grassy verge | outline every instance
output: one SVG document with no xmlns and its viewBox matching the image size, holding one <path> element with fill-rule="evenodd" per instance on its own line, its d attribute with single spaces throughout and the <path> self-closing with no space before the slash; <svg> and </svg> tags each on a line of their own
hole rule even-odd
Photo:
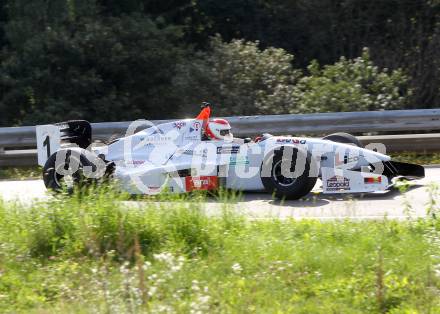
<svg viewBox="0 0 440 314">
<path fill-rule="evenodd" d="M 0 180 L 5 179 L 23 180 L 24 179 L 36 179 L 41 178 L 42 172 L 41 167 L 35 166 L 28 166 L 26 167 L 0 167 Z"/>
<path fill-rule="evenodd" d="M 145 312 L 186 313 L 241 313 L 246 312 L 269 313 L 409 313 L 440 311 L 440 221 L 435 219 L 435 202 L 430 203 L 431 219 L 397 222 L 388 220 L 361 222 L 342 221 L 334 222 L 279 220 L 250 221 L 231 213 L 226 206 L 222 214 L 215 217 L 206 216 L 200 208 L 202 197 L 192 202 L 171 202 L 151 203 L 147 201 L 135 206 L 126 197 L 105 188 L 87 194 L 63 197 L 25 207 L 15 204 L 0 203 L 0 312 L 21 313 L 140 313 Z"/>
<path fill-rule="evenodd" d="M 400 153 L 392 153 L 390 154 L 393 159 L 397 161 L 404 162 L 413 163 L 421 165 L 438 164 L 440 164 L 440 152 L 438 153 L 423 153 L 407 152 L 404 152 Z"/>
</svg>

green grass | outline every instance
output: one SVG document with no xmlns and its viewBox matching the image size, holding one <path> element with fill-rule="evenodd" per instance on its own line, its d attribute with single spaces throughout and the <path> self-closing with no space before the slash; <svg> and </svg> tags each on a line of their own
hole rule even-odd
<svg viewBox="0 0 440 314">
<path fill-rule="evenodd" d="M 135 206 L 131 199 L 106 188 L 71 197 L 63 196 L 29 206 L 0 202 L 0 313 L 141 313 L 145 312 L 216 313 L 433 313 L 440 313 L 440 221 L 436 220 L 438 190 L 433 190 L 433 200 L 428 207 L 432 217 L 425 220 L 352 222 L 348 221 L 323 222 L 317 221 L 273 220 L 251 221 L 230 212 L 226 202 L 223 212 L 215 216 L 207 216 L 200 207 L 203 196 L 186 197 L 185 202 L 175 198 L 162 197 L 161 202 L 146 200 Z"/>
<path fill-rule="evenodd" d="M 17 180 L 30 179 L 37 179 L 41 178 L 42 174 L 42 172 L 41 167 L 37 166 L 29 166 L 23 167 L 25 166 L 21 167 L 0 167 L 0 180 L 3 179 L 13 179 Z"/>
<path fill-rule="evenodd" d="M 440 154 L 439 152 L 435 153 L 424 153 L 406 152 L 403 152 L 399 153 L 391 153 L 390 155 L 394 160 L 402 162 L 413 163 L 421 165 L 438 164 L 440 164 Z"/>
</svg>

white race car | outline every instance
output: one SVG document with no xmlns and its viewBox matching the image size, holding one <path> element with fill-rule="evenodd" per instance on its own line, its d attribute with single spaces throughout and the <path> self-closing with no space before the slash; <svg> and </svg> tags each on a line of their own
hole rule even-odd
<svg viewBox="0 0 440 314">
<path fill-rule="evenodd" d="M 229 123 L 223 119 L 210 119 L 210 106 L 205 103 L 200 114 L 195 118 L 156 125 L 144 120 L 135 121 L 127 130 L 126 136 L 100 146 L 92 145 L 92 127 L 87 121 L 71 121 L 49 125 L 37 126 L 38 162 L 43 168 L 44 183 L 48 189 L 59 191 L 66 188 L 72 190 L 76 185 L 99 182 L 101 178 L 112 178 L 126 191 L 133 194 L 155 194 L 165 191 L 176 193 L 223 188 L 245 191 L 267 191 L 279 198 L 298 199 L 309 193 L 315 185 L 318 178 L 322 180 L 322 193 L 361 193 L 387 190 L 397 178 L 416 179 L 424 177 L 424 170 L 422 166 L 392 161 L 390 157 L 373 150 L 364 148 L 356 137 L 345 133 L 337 133 L 322 138 L 309 138 L 264 134 L 253 139 L 234 138 Z M 381 149 L 383 145 L 378 145 L 375 150 Z"/>
</svg>

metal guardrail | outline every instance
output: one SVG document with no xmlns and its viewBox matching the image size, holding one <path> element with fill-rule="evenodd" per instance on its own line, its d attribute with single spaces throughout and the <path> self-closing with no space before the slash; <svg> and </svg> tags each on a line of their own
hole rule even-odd
<svg viewBox="0 0 440 314">
<path fill-rule="evenodd" d="M 405 110 L 383 111 L 302 114 L 274 115 L 256 116 L 226 117 L 232 126 L 234 135 L 241 137 L 252 136 L 263 133 L 270 133 L 275 135 L 290 134 L 302 134 L 319 135 L 337 132 L 361 133 L 382 132 L 397 132 L 418 131 L 431 132 L 440 129 L 440 109 L 421 109 L 419 110 Z M 32 165 L 36 164 L 36 142 L 34 126 L 0 128 L 0 166 L 7 166 Z M 385 144 L 389 152 L 409 151 L 440 151 L 440 134 L 412 134 L 410 135 L 397 135 L 363 136 L 359 137 L 364 144 L 375 142 Z M 106 123 L 92 123 L 93 140 L 107 140 L 112 137 L 123 136 L 131 122 L 110 122 Z M 151 121 L 158 124 L 172 120 L 170 120 Z"/>
</svg>

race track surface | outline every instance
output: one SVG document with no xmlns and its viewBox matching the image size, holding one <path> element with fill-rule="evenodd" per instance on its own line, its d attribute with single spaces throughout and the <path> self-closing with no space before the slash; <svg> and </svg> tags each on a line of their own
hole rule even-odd
<svg viewBox="0 0 440 314">
<path fill-rule="evenodd" d="M 333 219 L 382 219 L 386 217 L 390 219 L 408 219 L 408 214 L 413 218 L 426 216 L 427 205 L 430 200 L 429 189 L 429 184 L 436 184 L 440 186 L 440 166 L 426 168 L 426 178 L 414 182 L 407 192 L 402 193 L 395 189 L 384 192 L 359 195 L 325 195 L 319 193 L 321 184 L 319 180 L 312 193 L 308 195 L 306 200 L 294 201 L 284 201 L 273 200 L 271 195 L 263 193 L 246 193 L 232 205 L 235 210 L 255 219 L 274 217 L 283 218 L 312 218 L 324 220 Z M 0 181 L 0 196 L 7 201 L 16 201 L 28 203 L 38 199 L 43 199 L 48 197 L 42 180 L 26 180 L 22 181 Z M 214 199 L 209 199 L 206 204 L 206 208 L 209 212 L 216 213 L 223 205 Z M 440 195 L 436 194 L 435 197 L 440 204 Z"/>
</svg>

